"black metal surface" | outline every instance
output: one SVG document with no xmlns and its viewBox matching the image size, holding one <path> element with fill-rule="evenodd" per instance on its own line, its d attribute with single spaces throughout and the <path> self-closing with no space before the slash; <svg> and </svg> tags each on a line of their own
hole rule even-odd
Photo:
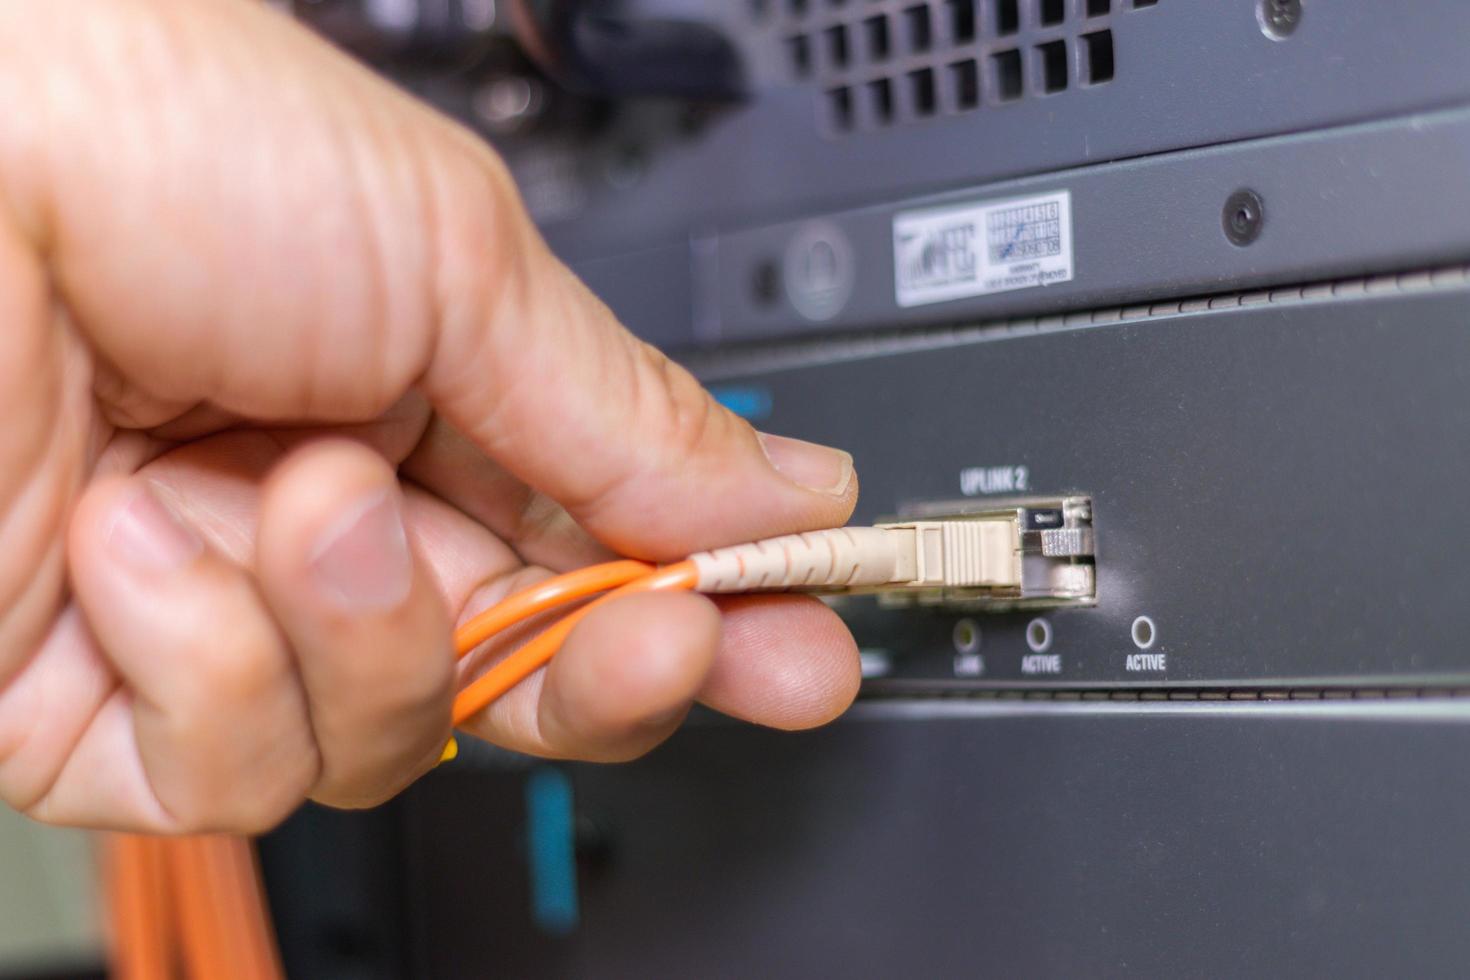
<svg viewBox="0 0 1470 980">
<path fill-rule="evenodd" d="M 404 883 L 407 872 L 401 841 L 401 801 L 370 812 L 347 813 L 308 805 L 259 842 L 260 861 L 277 938 L 288 976 L 316 980 L 387 980 L 410 975 L 409 947 L 415 935 L 417 911 L 405 903 Z"/>
<path fill-rule="evenodd" d="M 697 241 L 693 264 L 695 333 L 702 344 L 945 323 L 964 323 L 999 316 L 1052 313 L 1118 304 L 1131 305 L 1230 289 L 1254 289 L 1462 260 L 1470 256 L 1470 189 L 1460 175 L 1470 163 L 1470 110 L 1460 108 L 1361 125 L 1161 154 L 984 185 L 930 197 L 885 199 L 841 212 L 721 232 Z M 902 308 L 896 298 L 894 223 L 900 213 L 1062 191 L 1070 194 L 1075 268 L 1072 280 Z M 845 305 L 820 322 L 807 319 L 793 303 L 761 304 L 753 296 L 751 273 L 764 261 L 785 256 L 814 230 L 845 240 L 853 289 Z M 1269 211 L 1248 248 L 1237 247 L 1222 232 L 1222 206 L 1240 188 L 1254 191 Z M 607 293 L 637 330 L 659 321 L 648 298 L 635 295 L 635 271 Z"/>
<path fill-rule="evenodd" d="M 1453 289 L 1236 308 L 946 344 L 904 354 L 862 357 L 719 381 L 769 392 L 768 429 L 850 448 L 864 485 L 857 520 L 872 521 L 909 503 L 959 498 L 965 467 L 1025 468 L 1028 493 L 1093 495 L 1097 536 L 1097 607 L 1048 613 L 1063 672 L 1030 681 L 1058 686 L 1092 683 L 1258 686 L 1285 684 L 1470 683 L 1465 637 L 1470 631 L 1470 575 L 1457 555 L 1470 521 L 1452 502 L 1470 482 L 1470 456 L 1461 450 L 1470 420 L 1470 291 Z M 895 652 L 893 678 L 952 678 L 952 614 L 853 605 L 845 606 L 863 644 Z M 982 618 L 985 675 L 981 681 L 1023 681 L 1026 615 Z M 1166 671 L 1130 671 L 1131 624 L 1141 614 L 1153 618 Z"/>
<path fill-rule="evenodd" d="M 830 730 L 795 737 L 720 724 L 688 728 L 665 748 L 632 766 L 575 768 L 578 811 L 606 828 L 612 859 L 601 871 L 582 875 L 583 927 L 566 939 L 538 936 L 525 915 L 523 879 L 506 872 L 507 825 L 482 818 L 502 806 L 505 784 L 446 769 L 415 790 L 417 821 L 409 830 L 432 874 L 409 897 L 423 932 L 413 975 L 427 978 L 496 975 L 565 977 L 1458 976 L 1470 960 L 1470 838 L 1470 773 L 1457 762 L 1470 748 L 1467 708 L 1431 705 L 1071 706 L 869 706 Z"/>
<path fill-rule="evenodd" d="M 695 140 L 665 140 L 630 123 L 606 138 L 654 142 L 659 150 L 636 186 L 610 182 L 594 167 L 574 168 L 575 205 L 543 214 L 557 247 L 580 260 L 685 240 L 692 230 L 734 228 L 1063 168 L 1388 117 L 1464 102 L 1470 95 L 1470 63 L 1462 56 L 1470 9 L 1458 0 L 1421 0 L 1410 6 L 1351 0 L 1311 4 L 1288 39 L 1276 40 L 1262 32 L 1256 0 L 1162 1 L 1148 6 L 1113 0 L 1108 17 L 1085 18 L 1085 5 L 1067 0 L 1061 25 L 1042 25 L 1037 0 L 1021 0 L 1016 33 L 999 33 L 992 4 L 982 4 L 974 40 L 954 42 L 948 5 L 938 0 L 848 0 L 846 4 L 769 2 L 762 17 L 747 2 L 643 0 L 650 9 L 688 7 L 721 17 L 751 67 L 754 96 L 746 108 L 722 116 Z M 936 111 L 882 127 L 869 121 L 867 79 L 891 75 L 899 103 L 908 104 L 907 74 L 929 68 L 940 90 Z M 1105 26 L 1111 32 L 1117 72 L 1106 84 L 1084 84 L 1080 34 Z M 971 57 L 984 68 L 981 105 L 968 111 L 955 102 L 946 67 Z M 1064 92 L 1045 93 L 1041 46 L 1057 38 L 1068 38 L 1069 86 Z M 871 61 L 860 38 L 861 20 L 872 13 L 889 18 L 892 41 L 888 56 Z M 855 131 L 833 134 L 827 100 L 832 89 L 849 88 Z M 851 61 L 840 71 L 831 63 L 824 31 L 837 22 L 850 23 Z M 921 51 L 905 40 L 905 9 L 926 8 L 933 27 L 930 46 Z M 1019 68 L 1020 98 L 1007 99 L 991 58 L 1014 51 Z M 539 146 L 527 166 L 527 180 L 541 180 L 545 154 L 585 154 L 584 144 Z M 802 76 L 790 65 L 789 40 L 806 37 L 814 59 L 812 74 Z"/>
</svg>

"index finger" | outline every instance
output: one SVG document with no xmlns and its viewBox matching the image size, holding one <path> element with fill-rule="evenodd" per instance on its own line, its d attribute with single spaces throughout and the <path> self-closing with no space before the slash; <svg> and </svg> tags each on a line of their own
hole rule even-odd
<svg viewBox="0 0 1470 980">
<path fill-rule="evenodd" d="M 370 419 L 418 385 L 450 421 L 515 477 L 549 494 L 606 544 L 626 554 L 663 559 L 704 547 L 843 522 L 857 493 L 850 457 L 840 451 L 759 435 L 708 397 L 692 376 L 637 339 L 552 255 L 528 219 L 502 164 L 478 138 L 410 99 L 273 10 L 245 1 L 170 4 L 114 0 L 88 5 L 0 4 L 0 100 L 31 108 L 0 123 L 0 184 L 38 250 L 50 259 L 58 297 L 119 381 L 108 393 L 113 417 L 132 425 L 157 424 L 202 401 L 251 419 Z"/>
</svg>

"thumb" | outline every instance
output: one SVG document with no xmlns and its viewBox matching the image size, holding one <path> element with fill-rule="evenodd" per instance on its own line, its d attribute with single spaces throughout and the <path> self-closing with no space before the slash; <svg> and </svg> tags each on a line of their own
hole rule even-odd
<svg viewBox="0 0 1470 980">
<path fill-rule="evenodd" d="M 0 198 L 48 261 L 60 306 L 98 358 L 96 393 L 110 421 L 140 427 L 157 425 L 203 404 L 246 419 L 339 422 L 371 419 L 418 385 L 442 415 L 513 475 L 553 498 L 607 544 L 625 553 L 661 558 L 734 541 L 842 523 L 857 493 L 847 454 L 757 433 L 713 401 L 687 372 L 629 334 L 552 254 L 529 220 L 502 163 L 480 140 L 378 79 L 263 4 L 235 2 L 160 5 L 146 0 L 89 2 L 81 17 L 67 5 L 0 4 L 0 102 L 35 108 L 0 123 Z"/>
</svg>

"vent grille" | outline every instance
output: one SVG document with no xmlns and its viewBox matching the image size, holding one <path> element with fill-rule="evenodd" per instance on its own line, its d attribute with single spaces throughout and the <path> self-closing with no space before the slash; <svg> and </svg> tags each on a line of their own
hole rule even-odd
<svg viewBox="0 0 1470 980">
<path fill-rule="evenodd" d="M 1053 97 L 1077 88 L 1106 84 L 1115 78 L 1114 18 L 1155 8 L 1159 0 L 749 0 L 752 17 L 781 44 L 781 71 L 787 79 L 813 86 L 822 130 L 833 137 L 1037 98 Z"/>
</svg>

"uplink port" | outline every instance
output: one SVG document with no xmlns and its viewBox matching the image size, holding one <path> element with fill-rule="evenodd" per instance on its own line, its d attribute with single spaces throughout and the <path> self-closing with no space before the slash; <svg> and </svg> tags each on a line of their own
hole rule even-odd
<svg viewBox="0 0 1470 980">
<path fill-rule="evenodd" d="M 985 570 L 969 578 L 950 574 L 941 586 L 918 582 L 906 589 L 884 591 L 880 599 L 886 604 L 944 605 L 983 611 L 1091 604 L 1096 602 L 1095 545 L 1091 498 L 1081 495 L 1050 498 L 1020 498 L 923 505 L 906 509 L 902 519 L 879 526 L 922 528 L 936 522 L 940 528 L 960 527 L 972 521 L 984 524 L 985 534 L 960 536 L 983 544 L 970 557 L 974 568 Z"/>
</svg>

